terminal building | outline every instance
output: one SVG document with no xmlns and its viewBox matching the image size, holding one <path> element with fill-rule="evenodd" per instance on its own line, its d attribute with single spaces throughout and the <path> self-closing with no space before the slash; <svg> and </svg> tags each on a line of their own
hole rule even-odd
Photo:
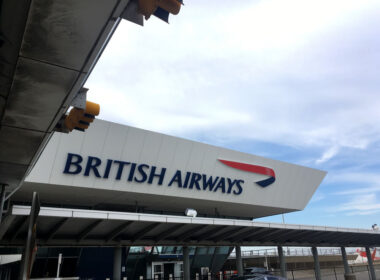
<svg viewBox="0 0 380 280">
<path fill-rule="evenodd" d="M 41 206 L 36 223 L 37 251 L 31 277 L 52 277 L 56 271 L 59 253 L 63 255 L 60 276 L 98 279 L 126 277 L 130 279 L 172 279 L 176 278 L 195 279 L 197 274 L 205 275 L 209 272 L 214 274 L 221 270 L 231 252 L 235 250 L 237 271 L 242 272 L 241 246 L 278 246 L 282 273 L 286 277 L 286 263 L 281 246 L 351 246 L 373 246 L 379 243 L 380 233 L 368 230 L 332 228 L 317 226 L 295 225 L 254 222 L 255 218 L 303 210 L 326 174 L 319 170 L 239 152 L 97 119 L 86 133 L 76 132 L 68 134 L 54 133 L 23 185 L 13 196 L 0 233 L 3 252 L 20 252 L 27 238 L 28 221 L 33 193 L 38 193 Z M 7 265 L 10 271 L 18 270 L 17 263 Z M 313 256 L 319 258 L 316 249 Z"/>
<path fill-rule="evenodd" d="M 0 184 L 1 188 L 0 215 L 0 279 L 16 279 L 19 271 L 26 280 L 31 269 L 33 277 L 51 277 L 62 253 L 61 276 L 78 276 L 82 278 L 98 279 L 127 277 L 131 279 L 180 277 L 187 280 L 196 278 L 196 273 L 217 272 L 230 253 L 235 249 L 237 272 L 243 274 L 241 246 L 277 246 L 281 275 L 286 276 L 286 261 L 282 246 L 303 246 L 312 248 L 316 279 L 321 279 L 317 247 L 340 247 L 346 275 L 351 278 L 344 247 L 366 247 L 366 256 L 371 256 L 370 249 L 380 244 L 380 233 L 369 230 L 256 222 L 251 219 L 303 210 L 325 175 L 323 171 L 220 148 L 104 121 L 96 121 L 86 133 L 76 132 L 68 134 L 54 133 L 70 107 L 81 108 L 74 100 L 83 100 L 83 86 L 122 18 L 140 24 L 153 13 L 142 12 L 138 5 L 145 1 L 113 0 L 48 1 L 21 1 L 3 0 L 1 4 L 0 14 L 2 19 L 0 56 L 5 63 L 2 70 L 0 108 Z M 156 9 L 153 14 L 167 21 L 170 13 L 177 14 L 182 2 L 176 0 L 175 10 Z M 367 259 L 372 279 L 376 279 L 371 257 Z"/>
</svg>

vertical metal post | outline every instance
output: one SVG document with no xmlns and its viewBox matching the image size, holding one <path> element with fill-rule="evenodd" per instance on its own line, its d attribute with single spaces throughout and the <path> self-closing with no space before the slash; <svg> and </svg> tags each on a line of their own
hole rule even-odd
<svg viewBox="0 0 380 280">
<path fill-rule="evenodd" d="M 124 263 L 125 267 L 125 276 L 127 276 L 127 269 L 128 265 L 127 267 L 128 261 L 130 250 L 130 246 L 127 246 L 125 249 L 125 265 Z M 154 248 L 153 246 L 152 251 Z"/>
<path fill-rule="evenodd" d="M 285 258 L 283 250 L 283 248 L 282 246 L 278 246 L 278 255 L 280 263 L 281 276 L 285 278 L 287 277 L 286 264 Z"/>
<path fill-rule="evenodd" d="M 27 280 L 30 278 L 30 274 L 32 269 L 34 256 L 35 255 L 37 246 L 36 245 L 37 220 L 37 218 L 40 210 L 40 206 L 39 197 L 37 193 L 33 192 L 32 204 L 31 209 L 29 216 L 29 220 L 28 227 L 27 237 L 24 250 L 21 261 L 19 279 L 22 280 Z"/>
<path fill-rule="evenodd" d="M 243 276 L 243 265 L 241 252 L 241 248 L 240 246 L 236 246 L 235 248 L 236 254 L 236 267 L 237 265 L 238 276 Z"/>
<path fill-rule="evenodd" d="M 364 248 L 366 249 L 366 254 L 368 263 L 371 276 L 371 278 L 372 280 L 376 280 L 376 276 L 373 264 L 372 256 L 371 255 L 370 248 L 368 247 Z"/>
<path fill-rule="evenodd" d="M 345 247 L 342 246 L 341 248 L 341 252 L 344 266 L 345 275 L 351 275 L 348 263 L 347 255 L 346 252 Z"/>
<path fill-rule="evenodd" d="M 56 278 L 59 278 L 60 276 L 60 272 L 62 260 L 62 254 L 60 253 L 58 257 L 58 261 L 57 268 Z"/>
<path fill-rule="evenodd" d="M 317 248 L 316 247 L 312 247 L 312 250 L 314 261 L 315 276 L 316 280 L 321 280 L 321 276 L 319 260 Z"/>
<path fill-rule="evenodd" d="M 1 185 L 0 203 L 0 225 L 2 221 L 2 219 L 4 206 L 5 200 L 5 191 L 6 185 L 4 184 Z"/>
<path fill-rule="evenodd" d="M 120 247 L 115 247 L 114 250 L 113 267 L 113 280 L 120 280 L 121 278 L 121 272 L 122 254 L 122 248 Z"/>
<path fill-rule="evenodd" d="M 189 248 L 187 246 L 183 246 L 183 268 L 184 280 L 190 280 L 190 265 L 189 252 Z"/>
</svg>

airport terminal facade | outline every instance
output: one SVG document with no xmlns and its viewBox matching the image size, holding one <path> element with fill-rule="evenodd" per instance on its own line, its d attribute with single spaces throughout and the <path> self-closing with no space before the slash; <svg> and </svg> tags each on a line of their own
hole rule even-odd
<svg viewBox="0 0 380 280">
<path fill-rule="evenodd" d="M 43 277 L 55 265 L 47 260 L 56 258 L 60 251 L 64 256 L 63 275 L 98 279 L 128 277 L 128 279 L 182 277 L 186 279 L 194 278 L 196 273 L 218 272 L 233 249 L 240 251 L 240 246 L 284 245 L 299 246 L 344 246 L 348 240 L 351 245 L 369 246 L 378 242 L 379 234 L 364 230 L 253 222 L 255 218 L 303 210 L 325 176 L 324 171 L 270 159 L 105 121 L 96 120 L 86 133 L 76 132 L 69 134 L 55 133 L 50 140 L 21 188 L 12 196 L 13 204 L 9 211 L 8 228 L 2 232 L 1 246 L 19 248 L 23 246 L 27 233 L 27 218 L 30 212 L 30 202 L 33 192 L 37 192 L 41 203 L 37 226 L 37 243 L 39 247 L 33 272 L 34 277 Z M 185 215 L 186 209 L 194 209 L 198 214 Z M 242 270 L 241 259 L 237 258 L 237 269 Z M 280 269 L 285 270 L 283 258 Z M 328 238 L 337 234 L 339 238 Z"/>
</svg>

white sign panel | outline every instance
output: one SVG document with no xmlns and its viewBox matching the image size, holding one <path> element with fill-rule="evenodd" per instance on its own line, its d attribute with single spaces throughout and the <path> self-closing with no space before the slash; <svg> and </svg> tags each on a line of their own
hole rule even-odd
<svg viewBox="0 0 380 280">
<path fill-rule="evenodd" d="M 109 122 L 96 120 L 86 133 L 77 132 L 69 134 L 55 133 L 26 181 L 25 189 L 46 184 L 50 186 L 41 189 L 49 203 L 59 203 L 60 198 L 69 203 L 95 206 L 91 204 L 129 206 L 136 205 L 147 210 L 177 211 L 184 212 L 186 208 L 194 208 L 201 214 L 247 217 L 256 217 L 299 210 L 303 209 L 324 177 L 325 172 L 309 168 L 217 147 Z M 65 185 L 71 196 L 62 191 Z M 53 197 L 54 192 L 63 196 Z"/>
</svg>

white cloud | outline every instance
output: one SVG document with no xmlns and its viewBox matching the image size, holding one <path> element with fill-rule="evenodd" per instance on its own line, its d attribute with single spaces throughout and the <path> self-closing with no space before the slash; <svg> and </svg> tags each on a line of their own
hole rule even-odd
<svg viewBox="0 0 380 280">
<path fill-rule="evenodd" d="M 313 196 L 310 202 L 311 203 L 317 202 L 325 199 L 326 197 L 326 195 L 322 193 L 318 193 L 314 195 Z"/>
<path fill-rule="evenodd" d="M 335 206 L 328 209 L 327 210 L 331 212 L 342 212 L 349 216 L 360 215 L 371 215 L 380 212 L 380 202 L 375 193 L 370 194 L 366 194 L 351 196 L 349 201 Z"/>
<path fill-rule="evenodd" d="M 320 158 L 316 160 L 316 163 L 319 164 L 323 163 L 329 160 L 337 154 L 339 150 L 339 148 L 335 146 L 333 146 L 324 152 L 322 156 Z"/>
<path fill-rule="evenodd" d="M 367 187 L 363 187 L 351 189 L 346 190 L 333 193 L 335 195 L 350 195 L 367 194 L 373 194 L 377 192 L 380 192 L 380 186 L 371 186 Z"/>
<path fill-rule="evenodd" d="M 375 41 L 380 34 L 376 27 L 379 22 L 376 12 L 380 7 L 379 1 L 341 1 L 268 0 L 264 1 L 192 1 L 186 4 L 179 15 L 171 18 L 171 24 L 167 25 L 152 17 L 143 28 L 128 22 L 122 22 L 91 76 L 86 86 L 90 88 L 89 99 L 101 103 L 101 118 L 163 132 L 193 138 L 195 133 L 204 133 L 217 139 L 224 138 L 233 140 L 246 138 L 292 146 L 313 146 L 325 151 L 316 162 L 321 164 L 332 158 L 344 148 L 366 149 L 370 144 L 380 140 L 380 127 L 377 121 L 380 117 L 380 99 L 376 97 L 380 88 L 378 83 L 379 45 Z"/>
</svg>

